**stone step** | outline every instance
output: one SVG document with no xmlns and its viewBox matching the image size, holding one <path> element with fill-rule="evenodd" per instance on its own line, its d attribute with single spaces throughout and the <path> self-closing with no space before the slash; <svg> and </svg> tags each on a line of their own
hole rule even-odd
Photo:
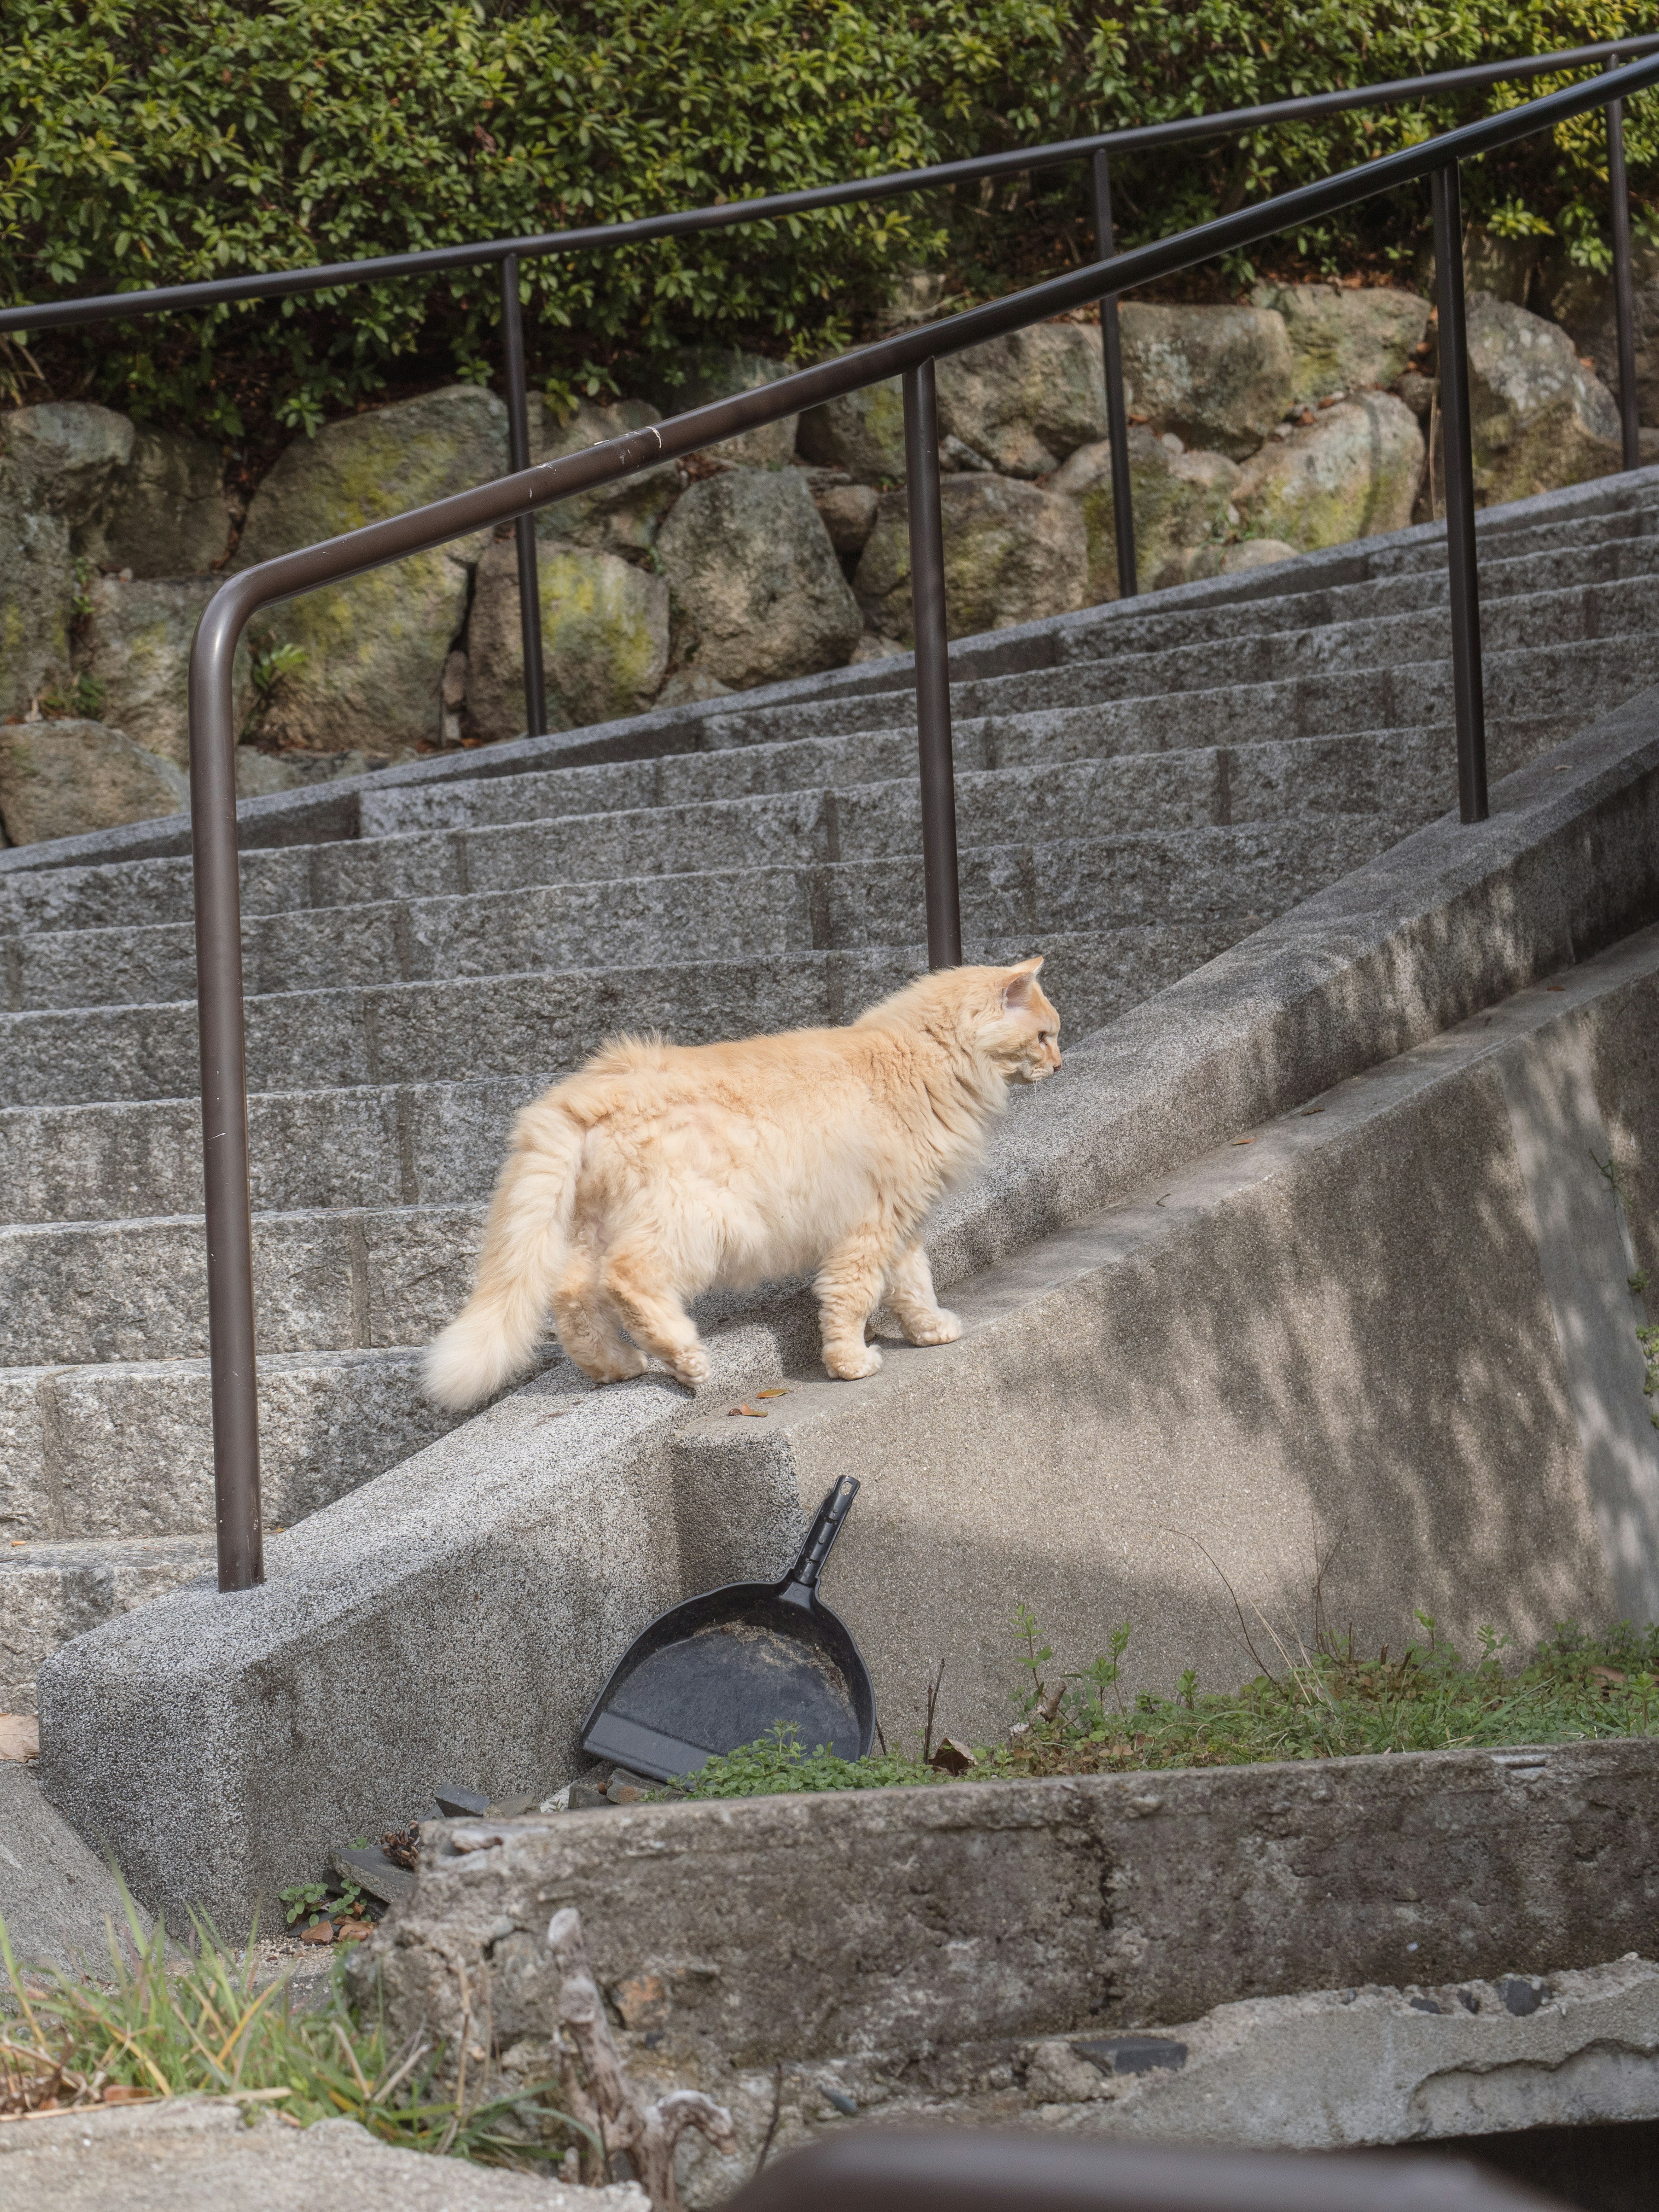
<svg viewBox="0 0 1659 2212">
<path fill-rule="evenodd" d="M 253 1094 L 248 1102 L 253 1206 L 261 1212 L 472 1201 L 487 1194 L 502 1157 L 512 1115 L 557 1078 L 546 1069 L 475 1081 L 414 1083 Z M 203 1205 L 200 1103 L 188 1097 L 0 1110 L 0 1182 L 13 1224 L 126 1219 L 199 1212 Z M 1170 955 L 1182 957 L 1189 948 L 1183 938 Z"/>
<path fill-rule="evenodd" d="M 854 784 L 915 774 L 913 696 L 887 694 L 835 702 L 818 710 L 802 706 L 707 726 L 708 751 L 391 789 L 369 796 L 363 807 L 363 833 L 373 837 L 690 804 L 744 793 Z M 985 722 L 992 718 L 1223 689 L 1348 668 L 1443 660 L 1450 651 L 1443 591 L 1433 606 L 1364 620 L 1325 621 L 1098 660 L 958 686 L 952 698 L 958 771 L 987 765 Z M 1635 548 L 1646 565 L 1635 574 L 1502 602 L 1489 609 L 1482 634 L 1488 653 L 1528 647 L 1544 635 L 1558 645 L 1647 628 L 1659 566 L 1659 538 Z"/>
<path fill-rule="evenodd" d="M 59 1645 L 109 1620 L 216 1569 L 215 1538 L 210 1534 L 42 1542 L 0 1538 L 0 1711 L 30 1714 L 35 1711 L 34 1680 L 40 1666 Z"/>
<path fill-rule="evenodd" d="M 246 915 L 523 888 L 534 884 L 836 858 L 830 819 L 817 793 L 768 793 L 738 812 L 728 800 L 394 836 L 245 853 L 241 866 Z M 1188 694 L 1118 700 L 987 720 L 963 729 L 963 768 L 1022 766 L 1110 753 L 1183 750 L 1255 738 L 1304 738 L 1442 722 L 1450 715 L 1450 664 L 1422 659 L 1411 665 L 1340 671 Z M 1623 635 L 1489 654 L 1486 662 L 1488 722 L 1498 732 L 1510 720 L 1586 719 L 1654 679 L 1659 659 L 1650 627 Z M 10 876 L 1 885 L 9 934 L 185 921 L 191 912 L 189 861 L 161 858 L 99 869 Z"/>
<path fill-rule="evenodd" d="M 0 1369 L 5 1446 L 0 1466 L 1 1566 L 17 1540 L 212 1534 L 214 1523 L 210 1380 L 206 1358 L 158 1358 Z M 289 1526 L 454 1426 L 454 1419 L 429 1406 L 418 1391 L 421 1348 L 408 1346 L 261 1355 L 258 1375 L 262 1484 L 266 1512 L 273 1523 Z"/>
<path fill-rule="evenodd" d="M 660 1030 L 686 1042 L 842 1018 L 916 972 L 921 914 L 914 860 L 822 867 L 825 911 L 855 943 L 841 951 L 800 950 L 754 956 L 270 994 L 248 1000 L 247 1044 L 251 1088 L 276 1091 L 508 1074 L 532 1065 L 572 1066 L 617 1030 Z M 1157 922 L 1208 925 L 1276 914 L 1393 841 L 1399 826 L 1377 813 L 970 849 L 961 860 L 966 928 L 1016 933 L 978 942 L 1016 947 L 986 957 L 1017 958 L 1039 937 L 1068 980 L 1078 1030 L 1108 1018 L 1100 1006 L 1121 1003 L 1121 981 L 1103 988 L 1097 961 L 1115 977 L 1112 929 Z M 198 1083 L 198 1044 L 193 1001 L 0 1015 L 0 1105 L 25 1106 L 187 1097 Z"/>
<path fill-rule="evenodd" d="M 806 865 L 647 876 L 385 902 L 248 918 L 243 931 L 245 987 L 250 994 L 580 965 L 599 947 L 608 964 L 843 947 L 915 933 L 915 871 L 907 868 L 891 882 L 885 921 L 875 923 L 867 887 L 849 904 L 840 873 L 810 850 Z M 1009 826 L 1085 837 L 1376 811 L 1404 827 L 1440 812 L 1456 797 L 1453 733 L 1438 728 L 1127 756 L 958 775 L 957 833 L 965 854 L 1002 840 Z M 164 1001 L 194 994 L 194 930 L 177 924 L 32 935 L 13 940 L 7 976 L 13 1012 Z M 854 859 L 921 851 L 920 798 L 913 776 L 825 794 L 808 844 Z M 1009 927 L 982 905 L 989 887 L 969 873 L 963 891 L 981 931 Z M 1552 724 L 1527 727 L 1523 758 L 1566 733 Z M 868 766 L 894 766 L 878 757 L 878 743 L 898 753 L 911 742 L 894 734 L 866 747 Z M 732 760 L 764 770 L 772 754 L 800 748 L 757 748 Z"/>
<path fill-rule="evenodd" d="M 513 1115 L 559 1076 L 556 1067 L 474 1079 L 434 1079 L 253 1093 L 248 1102 L 253 1206 L 258 1212 L 467 1203 L 487 1196 L 502 1156 Z M 189 1097 L 8 1108 L 0 1111 L 0 1182 L 13 1224 L 94 1222 L 198 1212 L 201 1206 L 201 1123 L 198 1101 Z M 1221 953 L 1266 918 L 1249 912 L 1197 921 L 1158 921 L 1079 938 L 1049 934 L 1041 940 L 1071 1039 Z M 847 988 L 845 977 L 833 978 L 847 1018 L 878 992 Z M 902 953 L 906 973 L 926 963 L 921 946 Z M 969 942 L 967 951 L 1013 957 L 1012 949 Z"/>
<path fill-rule="evenodd" d="M 1444 534 L 1406 550 L 1393 541 L 1360 541 L 1312 564 L 1301 560 L 1254 574 L 1248 595 L 1219 598 L 1164 592 L 1103 605 L 1024 631 L 961 641 L 952 647 L 953 696 L 963 696 L 979 681 L 1031 677 L 1080 661 L 1114 659 L 1273 630 L 1311 628 L 1443 607 L 1448 600 Z M 1659 502 L 1593 520 L 1541 525 L 1528 532 L 1481 532 L 1480 571 L 1483 604 L 1521 593 L 1604 582 L 1649 573 L 1652 543 L 1659 534 Z M 913 702 L 908 662 L 896 660 L 892 683 L 872 680 L 822 698 L 739 701 L 697 723 L 696 743 L 702 750 L 836 727 L 864 728 L 885 702 Z M 418 788 L 393 779 L 377 787 L 377 795 Z"/>
<path fill-rule="evenodd" d="M 1298 675 L 1389 667 L 1449 659 L 1450 617 L 1443 607 L 1378 617 L 1273 628 L 1257 635 L 1228 637 L 1169 652 L 1073 663 L 1035 675 L 996 676 L 953 689 L 953 711 L 965 718 L 1037 712 L 1114 700 L 1162 699 L 1175 690 L 1199 696 L 1233 685 L 1286 680 Z M 1498 600 L 1482 611 L 1483 656 L 1489 662 L 1547 640 L 1553 647 L 1643 629 L 1648 626 L 1655 594 L 1652 576 L 1640 575 L 1623 581 L 1568 586 Z"/>
</svg>

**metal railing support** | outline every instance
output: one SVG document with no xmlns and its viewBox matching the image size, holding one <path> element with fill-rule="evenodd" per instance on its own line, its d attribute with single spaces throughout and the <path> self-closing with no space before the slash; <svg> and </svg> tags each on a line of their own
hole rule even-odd
<svg viewBox="0 0 1659 2212">
<path fill-rule="evenodd" d="M 535 517 L 524 514 L 514 523 L 515 532 L 527 736 L 546 735 L 545 689 Z M 517 255 L 508 254 L 501 264 L 501 289 L 511 473 L 518 473 L 530 467 L 528 408 Z"/>
<path fill-rule="evenodd" d="M 242 625 L 230 595 L 221 591 L 205 610 L 190 666 L 191 805 L 202 1101 L 211 1409 L 219 1589 L 244 1590 L 264 1580 L 246 1057 L 235 778 L 236 738 L 228 671 Z"/>
<path fill-rule="evenodd" d="M 1635 319 L 1632 237 L 1625 153 L 1623 100 L 1616 99 L 1607 105 L 1607 124 L 1613 259 L 1613 282 L 1623 467 L 1628 471 L 1640 466 L 1640 444 L 1635 363 Z"/>
<path fill-rule="evenodd" d="M 1431 181 L 1438 320 L 1439 410 L 1442 429 L 1452 643 L 1453 675 L 1461 819 L 1466 825 L 1487 819 L 1488 800 L 1463 272 L 1460 170 L 1455 160 L 1434 170 Z"/>
<path fill-rule="evenodd" d="M 929 965 L 933 970 L 961 964 L 962 949 L 937 415 L 934 364 L 930 357 L 906 370 L 902 377 L 912 606 L 915 640 L 925 898 Z"/>
<path fill-rule="evenodd" d="M 1103 297 L 1099 308 L 1112 478 L 1114 521 L 1119 598 L 1137 597 L 1139 590 L 1127 440 L 1127 419 L 1123 383 L 1117 295 Z M 1102 149 L 1093 155 L 1090 171 L 1091 209 L 1098 260 L 1111 258 L 1115 252 L 1108 155 Z"/>
</svg>

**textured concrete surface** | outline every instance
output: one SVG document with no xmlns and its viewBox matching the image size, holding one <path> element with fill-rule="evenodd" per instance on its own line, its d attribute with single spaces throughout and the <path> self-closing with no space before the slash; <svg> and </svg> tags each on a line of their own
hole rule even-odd
<svg viewBox="0 0 1659 2212">
<path fill-rule="evenodd" d="M 1169 2034 L 1185 2059 L 1134 2074 L 1103 2069 L 1083 2048 L 1062 2039 L 1040 2045 L 1030 2062 L 1024 2087 L 1041 2121 L 1122 2139 L 1308 2150 L 1427 2141 L 1542 2126 L 1614 2124 L 1659 2117 L 1659 1966 L 1634 1955 L 1584 1972 L 1397 1990 L 1374 1986 L 1232 2003 Z"/>
<path fill-rule="evenodd" d="M 596 1972 L 618 2012 L 631 2070 L 704 2087 L 732 2109 L 739 2139 L 732 2160 L 689 2156 L 690 2202 L 719 2202 L 742 2174 L 778 2106 L 780 2148 L 840 2127 L 853 2112 L 884 2123 L 1010 2124 L 1133 2139 L 1315 2150 L 1659 2115 L 1659 1927 L 1648 1869 L 1659 1818 L 1659 1752 L 1629 1742 L 1496 1754 L 1468 1751 L 1226 1770 L 661 1806 L 451 1824 L 434 1836 L 413 1892 L 351 1966 L 399 2028 L 450 2026 L 487 1988 L 497 2039 L 530 2066 L 550 2032 L 556 1978 L 545 1936 L 550 1912 L 577 1907 Z"/>
<path fill-rule="evenodd" d="M 253 2201 L 275 2212 L 649 2212 L 645 2193 L 631 2184 L 589 2190 L 386 2146 L 352 2120 L 325 2121 L 303 2130 L 283 2125 L 267 2107 L 192 2098 L 0 2124 L 0 2212 L 217 2212 Z"/>
<path fill-rule="evenodd" d="M 130 1937 L 126 1904 L 107 1863 L 97 1856 L 42 1796 L 34 1765 L 0 1760 L 0 1917 L 14 1955 L 21 1965 L 50 1966 L 108 1971 L 108 1927 L 125 1941 Z"/>
</svg>

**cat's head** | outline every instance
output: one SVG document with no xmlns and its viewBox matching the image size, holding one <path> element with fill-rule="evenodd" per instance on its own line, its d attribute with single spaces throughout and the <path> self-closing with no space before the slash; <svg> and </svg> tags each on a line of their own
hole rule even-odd
<svg viewBox="0 0 1659 2212">
<path fill-rule="evenodd" d="M 1006 1082 L 1038 1083 L 1061 1066 L 1057 1039 L 1060 1018 L 1036 980 L 1043 962 L 1039 956 L 1010 967 L 976 966 L 943 969 L 921 978 L 861 1016 L 855 1027 L 919 1029 L 966 1051 L 982 1073 L 987 1066 Z"/>
<path fill-rule="evenodd" d="M 975 1024 L 977 1043 L 994 1060 L 1008 1080 L 1036 1085 L 1058 1070 L 1062 1064 L 1057 1040 L 1060 1018 L 1036 979 L 1043 963 L 1038 956 L 1009 969 L 969 971 L 987 978 L 984 1009 Z"/>
</svg>

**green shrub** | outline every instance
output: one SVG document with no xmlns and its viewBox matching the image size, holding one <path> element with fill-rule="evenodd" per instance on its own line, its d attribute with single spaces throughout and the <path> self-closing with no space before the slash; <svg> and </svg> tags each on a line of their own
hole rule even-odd
<svg viewBox="0 0 1659 2212">
<path fill-rule="evenodd" d="M 1133 0 L 1108 16 L 1069 0 L 638 0 L 605 8 L 504 0 L 3 0 L 6 67 L 0 73 L 0 293 L 10 301 L 317 263 L 636 216 L 946 159 L 1093 127 L 1147 121 L 1652 27 L 1651 12 L 1617 0 L 1207 0 L 1166 8 Z M 623 359 L 659 354 L 688 336 L 741 337 L 778 353 L 841 344 L 857 334 L 901 264 L 948 260 L 963 288 L 982 291 L 1074 262 L 1089 249 L 1076 170 L 526 265 L 522 284 L 535 373 L 557 397 L 605 391 Z M 493 271 L 461 272 L 38 339 L 31 356 L 0 347 L 0 369 L 18 393 L 77 392 L 235 435 L 306 425 L 396 386 L 496 374 L 498 302 Z M 1115 189 L 1124 237 L 1153 236 L 1520 96 L 1516 88 L 1435 107 L 1346 118 L 1121 162 Z M 1596 117 L 1470 172 L 1470 210 L 1498 232 L 1552 231 L 1581 263 L 1606 258 L 1603 131 Z M 1338 249 L 1404 257 L 1422 237 L 1425 196 L 1409 193 L 1291 244 L 1316 266 Z M 1659 152 L 1644 101 L 1631 120 L 1632 174 L 1651 176 Z"/>
</svg>

